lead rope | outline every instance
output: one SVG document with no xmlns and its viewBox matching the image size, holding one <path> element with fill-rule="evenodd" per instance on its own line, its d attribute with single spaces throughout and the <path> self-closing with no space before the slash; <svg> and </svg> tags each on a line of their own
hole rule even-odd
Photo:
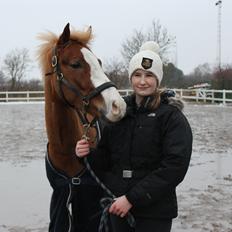
<svg viewBox="0 0 232 232">
<path fill-rule="evenodd" d="M 103 232 L 103 228 L 105 231 L 105 232 L 109 232 L 108 219 L 109 221 L 109 209 L 111 205 L 116 197 L 111 191 L 111 190 L 107 188 L 101 180 L 100 180 L 92 169 L 87 159 L 87 157 L 84 157 L 84 163 L 86 167 L 90 174 L 101 188 L 109 195 L 109 197 L 105 197 L 100 200 L 100 204 L 103 210 L 99 225 L 98 230 L 98 232 Z M 129 212 L 128 212 L 126 216 L 126 219 L 129 225 L 134 228 L 135 226 L 135 220 L 133 215 Z M 83 133 L 82 139 L 90 140 L 89 139 L 89 137 L 87 136 L 89 128 L 91 127 L 90 124 L 89 125 L 85 131 L 84 129 L 84 135 Z"/>
<path fill-rule="evenodd" d="M 105 230 L 105 232 L 109 232 L 108 220 L 109 214 L 109 209 L 111 205 L 116 197 L 101 181 L 96 175 L 89 164 L 87 157 L 84 157 L 84 162 L 88 171 L 89 171 L 91 175 L 95 180 L 100 187 L 110 196 L 108 197 L 103 198 L 100 200 L 100 204 L 103 209 L 102 215 L 100 221 L 98 232 L 103 232 L 103 227 Z M 126 216 L 126 219 L 129 225 L 134 228 L 135 226 L 135 220 L 133 215 L 129 212 L 128 213 Z"/>
</svg>

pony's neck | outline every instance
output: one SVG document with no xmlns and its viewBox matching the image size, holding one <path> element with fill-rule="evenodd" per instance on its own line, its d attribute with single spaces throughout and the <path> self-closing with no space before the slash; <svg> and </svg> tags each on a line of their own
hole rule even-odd
<svg viewBox="0 0 232 232">
<path fill-rule="evenodd" d="M 79 121 L 75 111 L 69 107 L 67 107 L 63 101 L 58 97 L 54 88 L 51 84 L 51 79 L 47 79 L 45 82 L 45 116 L 47 133 L 49 145 L 48 149 L 49 157 L 54 166 L 58 169 L 64 171 L 67 175 L 72 176 L 76 174 L 83 169 L 83 167 L 78 160 L 75 154 L 75 146 L 77 141 L 81 139 L 82 131 L 82 127 L 80 121 Z"/>
</svg>

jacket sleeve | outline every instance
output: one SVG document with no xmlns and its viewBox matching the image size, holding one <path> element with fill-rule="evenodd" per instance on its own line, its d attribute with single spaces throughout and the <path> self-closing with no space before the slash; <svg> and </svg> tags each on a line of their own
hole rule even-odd
<svg viewBox="0 0 232 232">
<path fill-rule="evenodd" d="M 91 150 L 88 156 L 87 155 L 87 159 L 91 167 L 94 171 L 106 171 L 109 169 L 110 165 L 110 155 L 108 147 L 109 130 L 108 126 L 105 126 L 102 132 L 102 135 L 100 140 L 96 148 Z"/>
<path fill-rule="evenodd" d="M 169 193 L 174 190 L 177 185 L 183 180 L 188 168 L 192 151 L 192 134 L 191 129 L 187 120 L 180 110 L 175 109 L 168 118 L 163 124 L 162 150 L 163 156 L 161 163 L 158 169 L 154 170 L 129 190 L 126 196 L 130 203 L 134 206 L 145 206 L 157 201 L 165 195 L 165 193 Z"/>
</svg>

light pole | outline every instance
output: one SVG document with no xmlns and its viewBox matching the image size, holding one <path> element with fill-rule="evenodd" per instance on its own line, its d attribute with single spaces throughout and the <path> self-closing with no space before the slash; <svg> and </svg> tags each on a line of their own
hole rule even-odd
<svg viewBox="0 0 232 232">
<path fill-rule="evenodd" d="M 217 47 L 218 45 L 217 51 L 218 55 L 217 53 L 218 67 L 219 71 L 221 71 L 221 13 L 222 1 L 220 0 L 215 3 L 215 4 L 218 8 L 218 24 L 217 39 L 218 44 Z"/>
</svg>

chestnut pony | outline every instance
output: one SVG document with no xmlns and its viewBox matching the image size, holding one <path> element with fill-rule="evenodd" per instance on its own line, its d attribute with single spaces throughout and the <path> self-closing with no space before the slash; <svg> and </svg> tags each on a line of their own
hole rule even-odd
<svg viewBox="0 0 232 232">
<path fill-rule="evenodd" d="M 39 47 L 38 55 L 44 78 L 45 102 L 45 112 L 46 128 L 48 140 L 48 159 L 49 163 L 58 175 L 62 175 L 67 179 L 77 176 L 85 170 L 83 163 L 79 160 L 75 154 L 75 146 L 77 141 L 81 139 L 87 127 L 89 137 L 96 137 L 96 130 L 88 128 L 96 124 L 94 118 L 103 115 L 109 120 L 114 122 L 119 120 L 124 116 L 126 106 L 124 101 L 116 89 L 113 83 L 111 83 L 105 74 L 97 58 L 91 51 L 88 46 L 92 36 L 91 27 L 86 31 L 70 31 L 68 23 L 59 37 L 50 32 L 40 35 L 39 39 L 45 42 Z M 51 220 L 56 221 L 61 220 L 65 220 L 64 218 L 56 218 L 59 212 L 50 211 Z M 66 231 L 64 228 L 59 230 L 52 229 L 55 222 L 51 221 L 49 231 Z M 66 204 L 71 202 L 69 198 Z M 70 192 L 69 192 L 67 197 L 70 198 Z M 73 188 L 70 184 L 68 188 Z M 69 231 L 71 227 L 68 224 Z M 70 222 L 70 218 L 66 219 Z"/>
</svg>

